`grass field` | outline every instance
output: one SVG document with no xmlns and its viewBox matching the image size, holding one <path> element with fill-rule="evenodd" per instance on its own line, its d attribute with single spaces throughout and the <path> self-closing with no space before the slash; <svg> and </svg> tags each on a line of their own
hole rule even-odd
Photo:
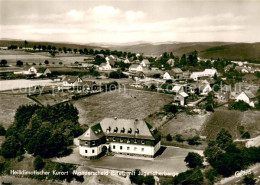
<svg viewBox="0 0 260 185">
<path fill-rule="evenodd" d="M 81 124 L 94 124 L 101 120 L 105 117 L 114 117 L 134 119 L 138 118 L 139 119 L 143 119 L 152 113 L 161 110 L 162 106 L 172 101 L 173 99 L 172 95 L 160 94 L 151 92 L 132 90 L 125 90 L 125 92 L 116 90 L 117 91 L 108 92 L 95 95 L 77 100 L 77 101 L 72 102 L 79 110 L 80 119 L 79 120 Z"/>
<path fill-rule="evenodd" d="M 28 104 L 33 104 L 34 102 L 25 96 L 23 95 L 14 95 L 4 94 L 0 94 L 0 103 L 1 101 L 0 108 L 0 124 L 1 124 L 6 128 L 7 128 L 12 124 L 14 120 L 14 116 L 17 108 L 21 105 Z"/>
<path fill-rule="evenodd" d="M 207 136 L 208 139 L 215 139 L 216 136 L 219 131 L 223 128 L 227 129 L 233 137 L 235 139 L 240 138 L 240 134 L 238 130 L 238 126 L 243 125 L 244 125 L 246 131 L 248 131 L 251 135 L 251 137 L 256 137 L 260 132 L 260 116 L 259 111 L 248 111 L 244 112 L 231 110 L 219 109 L 215 109 L 215 111 L 207 120 L 205 124 L 205 126 L 201 134 Z"/>
<path fill-rule="evenodd" d="M 184 136 L 185 138 L 189 138 L 195 136 L 200 135 L 201 129 L 205 121 L 210 114 L 210 113 L 205 114 L 201 115 L 188 115 L 185 113 L 179 113 L 176 118 L 174 118 L 167 122 L 161 127 L 161 131 L 163 135 L 171 134 L 172 135 L 180 134 Z"/>
</svg>

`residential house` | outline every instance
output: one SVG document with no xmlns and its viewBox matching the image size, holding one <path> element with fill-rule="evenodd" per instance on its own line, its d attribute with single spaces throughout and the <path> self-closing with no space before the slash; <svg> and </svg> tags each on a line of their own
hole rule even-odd
<svg viewBox="0 0 260 185">
<path fill-rule="evenodd" d="M 173 92 L 177 94 L 181 92 L 184 92 L 184 87 L 179 85 L 175 85 L 172 89 L 172 93 Z"/>
<path fill-rule="evenodd" d="M 151 125 L 146 122 L 142 120 L 135 119 L 119 119 L 116 117 L 114 118 L 105 118 L 99 123 L 92 126 L 81 136 L 79 138 L 80 143 L 79 150 L 80 155 L 87 158 L 95 158 L 99 156 L 102 152 L 109 151 L 116 153 L 130 155 L 136 155 L 141 156 L 154 157 L 157 152 L 160 148 L 161 138 L 160 134 L 153 129 Z"/>
<path fill-rule="evenodd" d="M 175 62 L 174 59 L 170 58 L 167 62 L 171 67 L 173 67 Z"/>
<path fill-rule="evenodd" d="M 80 90 L 89 91 L 94 91 L 98 89 L 98 86 L 95 81 L 83 81 L 79 83 L 79 88 Z"/>
<path fill-rule="evenodd" d="M 136 64 L 132 64 L 129 68 L 130 73 L 131 72 L 134 72 L 143 71 L 143 67 L 140 65 Z"/>
<path fill-rule="evenodd" d="M 30 67 L 23 71 L 15 71 L 14 74 L 17 75 L 28 75 L 32 76 L 35 75 L 36 77 L 37 73 L 37 69 L 33 66 Z"/>
<path fill-rule="evenodd" d="M 101 63 L 99 67 L 100 72 L 101 71 L 105 71 L 113 69 L 112 68 L 110 64 L 108 63 L 110 62 L 105 62 L 107 63 Z"/>
<path fill-rule="evenodd" d="M 174 75 L 174 72 L 170 70 L 168 70 L 164 73 L 163 78 L 165 80 L 172 80 Z"/>
<path fill-rule="evenodd" d="M 256 106 L 255 105 L 254 101 L 255 97 L 255 95 L 250 91 L 243 91 L 239 94 L 237 94 L 239 95 L 235 98 L 236 102 L 241 101 L 243 101 L 250 105 L 252 107 Z"/>
<path fill-rule="evenodd" d="M 209 94 L 208 93 L 212 91 L 212 89 L 209 83 L 205 83 L 197 82 L 198 83 L 194 83 L 190 85 L 190 89 L 191 93 L 195 93 L 196 94 L 205 96 Z"/>
<path fill-rule="evenodd" d="M 185 92 L 181 92 L 175 95 L 177 96 L 174 96 L 174 104 L 177 104 L 183 106 L 186 104 L 186 101 L 188 97 L 188 94 Z"/>
<path fill-rule="evenodd" d="M 114 59 L 110 56 L 109 56 L 105 58 L 107 62 L 108 63 L 112 66 L 116 65 L 115 64 L 115 59 Z"/>
<path fill-rule="evenodd" d="M 205 69 L 204 71 L 197 72 L 193 72 L 190 77 L 192 79 L 196 81 L 200 79 L 199 78 L 207 76 L 207 77 L 211 77 L 212 78 L 217 74 L 217 70 L 213 68 L 209 69 Z"/>
<path fill-rule="evenodd" d="M 246 83 L 258 83 L 259 81 L 259 79 L 255 76 L 257 75 L 251 74 L 246 74 L 242 77 L 242 81 Z"/>
<path fill-rule="evenodd" d="M 78 76 L 66 76 L 63 80 L 63 86 L 66 87 L 71 87 L 75 88 L 73 87 L 78 87 L 79 85 L 83 80 Z"/>
<path fill-rule="evenodd" d="M 41 76 L 47 76 L 51 74 L 51 73 L 50 69 L 46 68 L 39 68 L 38 71 L 37 75 L 38 74 Z"/>
<path fill-rule="evenodd" d="M 124 61 L 124 63 L 131 63 L 130 59 L 126 58 Z"/>
<path fill-rule="evenodd" d="M 139 64 L 143 66 L 142 67 L 146 68 L 144 67 L 148 68 L 150 65 L 150 63 L 148 59 L 143 59 L 141 63 Z"/>
<path fill-rule="evenodd" d="M 179 80 L 183 79 L 183 71 L 179 68 L 174 68 L 172 69 L 173 73 L 173 77 L 175 80 Z"/>
<path fill-rule="evenodd" d="M 232 68 L 234 67 L 234 64 L 230 64 L 224 67 L 224 71 L 227 72 Z"/>
</svg>

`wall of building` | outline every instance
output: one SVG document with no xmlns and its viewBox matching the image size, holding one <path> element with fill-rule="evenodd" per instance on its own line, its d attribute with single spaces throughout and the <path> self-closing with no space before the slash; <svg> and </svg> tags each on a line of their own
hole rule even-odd
<svg viewBox="0 0 260 185">
<path fill-rule="evenodd" d="M 96 147 L 80 146 L 79 147 L 79 151 L 80 155 L 86 157 L 90 157 L 99 155 L 102 151 L 102 145 Z M 86 152 L 87 149 L 87 154 Z"/>
<path fill-rule="evenodd" d="M 114 142 L 110 143 L 110 147 L 112 152 L 118 153 L 133 154 L 141 155 L 154 156 L 154 155 L 157 151 L 158 150 L 158 146 L 160 146 L 159 141 L 156 146 L 138 145 L 134 144 L 118 143 L 112 143 Z"/>
</svg>

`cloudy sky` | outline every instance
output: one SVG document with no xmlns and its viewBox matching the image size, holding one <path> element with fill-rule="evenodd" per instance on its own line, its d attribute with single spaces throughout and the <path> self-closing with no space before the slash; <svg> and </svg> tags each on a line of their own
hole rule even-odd
<svg viewBox="0 0 260 185">
<path fill-rule="evenodd" d="M 0 0 L 0 37 L 27 40 L 55 41 L 62 42 L 89 43 L 95 42 L 110 43 L 121 43 L 141 41 L 150 42 L 156 42 L 175 41 L 180 42 L 203 41 L 222 41 L 245 42 L 260 42 L 260 0 L 230 0 L 227 2 L 220 0 L 138 0 L 118 0 L 114 1 L 108 0 L 34 0 Z"/>
</svg>

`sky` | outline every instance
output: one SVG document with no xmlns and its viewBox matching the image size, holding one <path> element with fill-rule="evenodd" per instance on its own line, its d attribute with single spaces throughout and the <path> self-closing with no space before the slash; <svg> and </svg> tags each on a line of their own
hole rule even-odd
<svg viewBox="0 0 260 185">
<path fill-rule="evenodd" d="M 239 42 L 260 42 L 260 0 L 231 0 L 227 1 L 221 0 L 129 0 L 60 0 L 0 0 L 0 38 L 42 41 L 70 42 L 77 43 L 110 43 L 149 42 L 167 42 L 171 41 L 180 42 L 201 42 L 216 41 Z"/>
</svg>

